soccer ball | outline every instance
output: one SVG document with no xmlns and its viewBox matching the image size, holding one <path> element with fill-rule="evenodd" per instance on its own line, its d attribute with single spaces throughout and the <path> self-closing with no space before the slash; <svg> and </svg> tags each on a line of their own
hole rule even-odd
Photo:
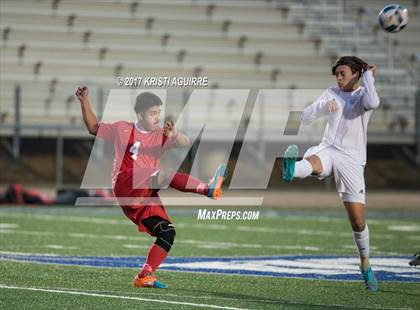
<svg viewBox="0 0 420 310">
<path fill-rule="evenodd" d="M 392 33 L 396 33 L 400 31 L 405 28 L 408 22 L 408 9 L 403 6 L 396 4 L 392 4 L 384 7 L 380 12 L 378 16 L 379 23 L 382 29 L 388 32 Z"/>
</svg>

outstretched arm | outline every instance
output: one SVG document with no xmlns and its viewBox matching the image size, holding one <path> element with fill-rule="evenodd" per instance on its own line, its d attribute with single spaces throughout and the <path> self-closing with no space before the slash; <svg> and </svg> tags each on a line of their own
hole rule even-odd
<svg viewBox="0 0 420 310">
<path fill-rule="evenodd" d="M 85 86 L 81 86 L 76 90 L 75 94 L 76 96 L 79 100 L 81 104 L 82 113 L 84 122 L 90 134 L 95 135 L 97 134 L 98 128 L 98 121 L 95 115 L 90 106 L 90 103 L 88 97 L 88 88 Z"/>
<path fill-rule="evenodd" d="M 330 96 L 327 89 L 316 101 L 304 109 L 301 118 L 302 124 L 308 125 L 314 120 L 322 116 L 335 111 L 339 109 L 339 104 L 335 100 L 335 99 Z"/>
<path fill-rule="evenodd" d="M 380 102 L 380 100 L 375 88 L 374 83 L 374 78 L 376 71 L 376 66 L 374 65 L 370 65 L 368 69 L 368 70 L 363 73 L 363 81 L 366 91 L 364 95 L 363 96 L 362 100 L 365 110 L 370 110 L 375 109 L 379 106 Z"/>
<path fill-rule="evenodd" d="M 174 125 L 174 121 L 166 121 L 164 127 L 164 135 L 169 138 L 175 138 L 175 143 L 176 147 L 186 147 L 190 145 L 190 139 L 182 133 L 178 132 Z"/>
</svg>

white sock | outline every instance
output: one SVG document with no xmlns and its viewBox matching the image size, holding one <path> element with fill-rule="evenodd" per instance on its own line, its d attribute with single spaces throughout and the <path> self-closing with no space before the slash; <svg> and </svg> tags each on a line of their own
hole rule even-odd
<svg viewBox="0 0 420 310">
<path fill-rule="evenodd" d="M 364 258 L 368 258 L 369 256 L 369 231 L 367 223 L 364 230 L 360 232 L 357 232 L 353 231 L 354 239 L 358 249 L 359 255 Z"/>
<path fill-rule="evenodd" d="M 294 177 L 299 178 L 305 178 L 312 174 L 313 170 L 311 163 L 305 159 L 300 160 L 302 161 L 297 161 L 295 164 Z"/>
</svg>

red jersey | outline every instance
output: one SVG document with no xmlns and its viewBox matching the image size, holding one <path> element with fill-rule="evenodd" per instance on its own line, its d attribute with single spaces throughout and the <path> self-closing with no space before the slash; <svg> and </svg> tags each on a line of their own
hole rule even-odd
<svg viewBox="0 0 420 310">
<path fill-rule="evenodd" d="M 143 188 L 145 182 L 150 178 L 152 174 L 158 171 L 160 167 L 160 158 L 166 150 L 175 146 L 175 139 L 167 139 L 163 134 L 163 129 L 159 128 L 151 132 L 146 132 L 141 130 L 138 125 L 130 122 L 123 121 L 119 121 L 114 123 L 100 123 L 98 128 L 97 137 L 101 138 L 114 144 L 115 154 L 113 166 L 112 181 L 113 189 L 121 174 L 132 177 L 134 184 L 129 184 L 134 188 Z"/>
</svg>

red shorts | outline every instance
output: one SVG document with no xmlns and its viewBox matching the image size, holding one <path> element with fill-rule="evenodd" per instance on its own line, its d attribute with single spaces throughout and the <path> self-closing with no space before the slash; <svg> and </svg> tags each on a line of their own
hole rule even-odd
<svg viewBox="0 0 420 310">
<path fill-rule="evenodd" d="M 140 189 L 133 189 L 132 178 L 130 175 L 119 175 L 113 189 L 115 198 L 121 201 L 120 206 L 127 217 L 138 226 L 138 230 L 142 232 L 146 232 L 153 236 L 154 236 L 153 232 L 149 232 L 141 222 L 142 220 L 153 216 L 157 216 L 171 223 L 171 222 L 161 201 L 158 194 L 158 189 L 151 189 L 151 177 Z M 140 199 L 133 199 L 135 202 L 127 204 L 127 200 L 130 201 L 130 197 Z"/>
</svg>

